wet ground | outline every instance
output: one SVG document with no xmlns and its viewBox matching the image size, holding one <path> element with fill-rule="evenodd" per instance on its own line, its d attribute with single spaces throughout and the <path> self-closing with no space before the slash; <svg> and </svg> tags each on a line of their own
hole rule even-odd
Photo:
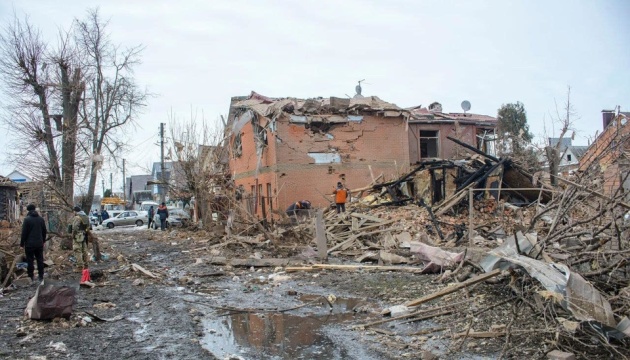
<svg viewBox="0 0 630 360">
<path fill-rule="evenodd" d="M 242 246 L 209 248 L 209 239 L 184 231 L 162 232 L 133 227 L 96 231 L 108 260 L 92 266 L 92 270 L 103 270 L 104 277 L 95 282 L 100 285 L 94 288 L 78 288 L 80 274 L 70 272 L 69 251 L 54 250 L 49 256 L 57 263 L 47 271 L 47 280 L 76 287 L 78 292 L 74 315 L 68 320 L 40 321 L 25 320 L 22 315 L 25 305 L 37 288 L 25 283 L 6 293 L 0 300 L 0 344 L 0 358 L 33 359 L 67 358 L 72 359 L 168 359 L 422 359 L 430 352 L 443 358 L 464 359 L 496 358 L 503 344 L 502 339 L 473 339 L 464 343 L 450 339 L 446 332 L 461 332 L 468 321 L 463 311 L 453 318 L 437 318 L 420 322 L 392 323 L 361 329 L 354 326 L 381 319 L 380 310 L 426 294 L 445 285 L 433 282 L 434 276 L 394 273 L 334 272 L 285 274 L 282 268 L 237 268 L 209 265 L 207 258 L 213 256 L 246 257 L 255 250 L 271 257 L 275 249 L 252 249 Z M 485 320 L 475 320 L 475 330 L 486 330 L 492 324 L 505 324 L 511 308 L 507 305 L 485 313 Z M 484 308 L 484 301 L 493 301 L 492 297 L 480 296 L 472 290 L 444 300 L 454 302 L 468 299 L 467 312 Z M 519 353 L 533 356 L 543 350 L 524 341 Z M 133 262 L 160 276 L 157 280 L 128 268 Z M 103 318 L 114 321 L 98 321 Z"/>
</svg>

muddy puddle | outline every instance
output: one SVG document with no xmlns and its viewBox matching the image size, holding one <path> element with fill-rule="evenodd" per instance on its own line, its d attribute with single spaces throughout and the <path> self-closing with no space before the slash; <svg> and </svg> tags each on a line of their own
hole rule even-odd
<svg viewBox="0 0 630 360">
<path fill-rule="evenodd" d="M 309 306 L 285 313 L 240 313 L 234 314 L 214 313 L 204 320 L 204 336 L 202 340 L 202 346 L 215 356 L 222 359 L 230 356 L 237 355 L 244 359 L 377 359 L 376 355 L 368 353 L 363 345 L 356 340 L 361 336 L 359 332 L 349 330 L 349 326 L 375 317 L 361 311 L 362 302 L 357 299 L 336 299 L 332 305 L 322 296 L 304 295 L 298 298 Z"/>
</svg>

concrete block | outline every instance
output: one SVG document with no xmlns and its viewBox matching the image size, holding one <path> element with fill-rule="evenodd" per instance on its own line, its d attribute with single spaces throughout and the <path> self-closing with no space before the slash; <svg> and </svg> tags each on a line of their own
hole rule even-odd
<svg viewBox="0 0 630 360">
<path fill-rule="evenodd" d="M 572 353 L 563 352 L 558 350 L 554 350 L 548 353 L 547 354 L 547 359 L 554 360 L 574 360 L 576 359 L 574 354 Z"/>
<path fill-rule="evenodd" d="M 410 312 L 409 308 L 407 306 L 401 305 L 397 305 L 389 308 L 391 316 L 391 317 L 395 317 L 409 314 Z"/>
</svg>

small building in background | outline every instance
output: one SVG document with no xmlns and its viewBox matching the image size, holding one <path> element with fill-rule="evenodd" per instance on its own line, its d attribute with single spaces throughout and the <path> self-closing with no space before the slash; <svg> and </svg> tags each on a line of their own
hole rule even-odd
<svg viewBox="0 0 630 360">
<path fill-rule="evenodd" d="M 0 220 L 6 221 L 10 223 L 14 223 L 18 219 L 20 215 L 20 209 L 18 195 L 17 184 L 7 177 L 0 176 Z"/>
<path fill-rule="evenodd" d="M 32 178 L 29 176 L 17 170 L 14 170 L 14 171 L 7 175 L 6 177 L 12 181 L 16 183 L 24 183 L 31 182 Z"/>
</svg>

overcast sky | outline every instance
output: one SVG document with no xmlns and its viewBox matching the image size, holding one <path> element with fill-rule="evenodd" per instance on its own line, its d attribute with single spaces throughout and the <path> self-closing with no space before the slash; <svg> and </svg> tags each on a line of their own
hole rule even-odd
<svg viewBox="0 0 630 360">
<path fill-rule="evenodd" d="M 472 102 L 471 112 L 496 116 L 497 109 L 504 103 L 520 101 L 524 103 L 532 133 L 544 139 L 546 118 L 547 135 L 552 136 L 550 113 L 555 115 L 555 101 L 564 102 L 568 84 L 572 89 L 572 100 L 580 119 L 574 122 L 578 132 L 574 144 L 585 145 L 602 126 L 601 110 L 621 106 L 622 111 L 630 111 L 630 0 L 566 1 L 474 1 L 415 1 L 241 1 L 75 0 L 0 0 L 0 24 L 6 24 L 15 12 L 20 16 L 28 14 L 32 22 L 52 39 L 60 28 L 68 28 L 73 18 L 83 18 L 88 7 L 100 7 L 102 17 L 109 18 L 112 40 L 125 46 L 144 44 L 143 62 L 136 70 L 137 82 L 155 94 L 142 115 L 129 146 L 138 150 L 123 155 L 127 160 L 129 174 L 140 174 L 151 162 L 159 160 L 158 127 L 160 122 L 167 122 L 171 108 L 180 118 L 188 118 L 192 109 L 214 123 L 227 113 L 231 96 L 246 95 L 253 91 L 273 97 L 353 96 L 357 80 L 365 79 L 362 95 L 374 95 L 403 107 L 441 102 L 445 112 L 460 112 L 462 99 Z M 4 159 L 11 136 L 0 136 L 0 159 Z M 0 164 L 0 174 L 6 175 L 15 167 L 3 160 Z"/>
</svg>

